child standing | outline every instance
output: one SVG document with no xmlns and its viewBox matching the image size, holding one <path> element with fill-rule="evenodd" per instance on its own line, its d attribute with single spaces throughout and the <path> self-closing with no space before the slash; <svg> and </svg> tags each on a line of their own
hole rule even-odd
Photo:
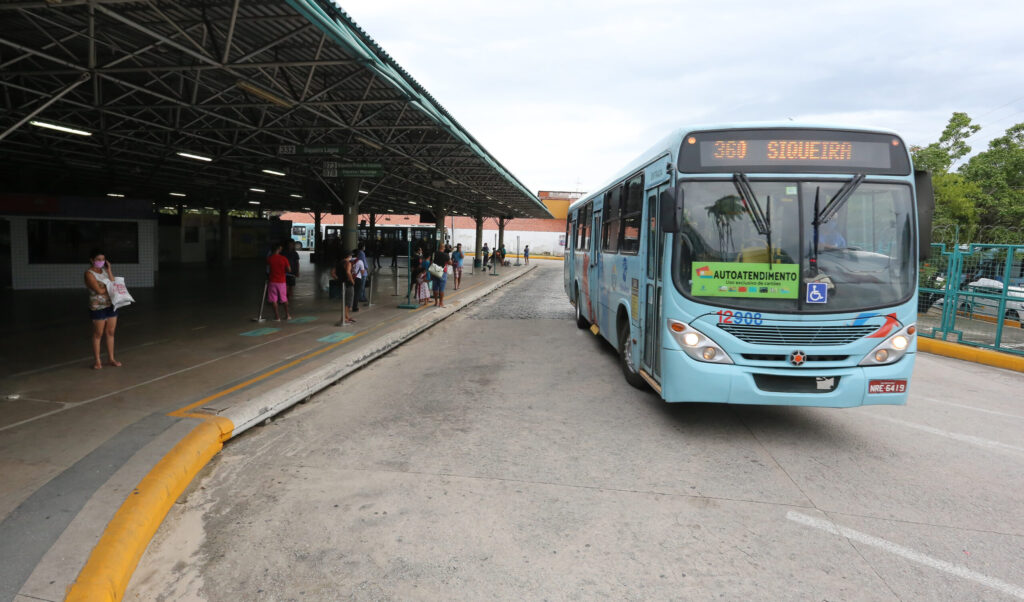
<svg viewBox="0 0 1024 602">
<path fill-rule="evenodd" d="M 416 297 L 420 305 L 425 305 L 430 299 L 430 291 L 427 282 L 427 271 L 423 268 L 419 268 L 416 273 L 415 277 L 416 289 Z"/>
</svg>

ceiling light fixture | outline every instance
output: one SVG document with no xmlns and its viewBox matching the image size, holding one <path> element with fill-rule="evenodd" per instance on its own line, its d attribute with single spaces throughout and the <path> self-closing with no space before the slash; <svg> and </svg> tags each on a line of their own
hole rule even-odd
<svg viewBox="0 0 1024 602">
<path fill-rule="evenodd" d="M 358 194 L 365 194 L 363 195 L 369 194 L 369 192 L 365 190 L 360 189 L 358 192 L 360 193 Z"/>
<path fill-rule="evenodd" d="M 175 192 L 170 192 L 169 194 L 170 196 L 179 197 L 186 197 L 186 195 L 185 193 Z"/>
<path fill-rule="evenodd" d="M 261 87 L 243 80 L 238 80 L 235 86 L 259 98 L 267 101 L 275 105 L 285 108 L 292 108 L 295 103 L 280 96 Z"/>
<path fill-rule="evenodd" d="M 261 172 L 267 174 L 277 176 L 285 176 L 288 175 L 284 172 L 268 169 L 262 169 Z"/>
<path fill-rule="evenodd" d="M 383 150 L 383 146 L 380 144 L 374 141 L 361 136 L 356 136 L 355 139 L 367 146 L 376 150 Z"/>
<path fill-rule="evenodd" d="M 258 205 L 261 203 L 258 201 L 248 201 L 249 204 Z"/>
<path fill-rule="evenodd" d="M 198 160 L 206 162 L 211 162 L 213 159 L 209 157 L 180 151 L 175 153 L 179 156 L 191 159 Z"/>
<path fill-rule="evenodd" d="M 109 197 L 116 198 L 124 198 L 125 194 L 113 193 L 107 193 L 108 198 Z"/>
<path fill-rule="evenodd" d="M 250 191 L 261 193 L 265 193 L 266 191 L 265 189 L 257 188 L 249 188 Z"/>
<path fill-rule="evenodd" d="M 29 124 L 39 127 L 82 136 L 91 136 L 92 132 L 68 127 L 41 121 L 31 120 Z"/>
<path fill-rule="evenodd" d="M 293 198 L 301 199 L 303 198 L 302 195 L 293 193 L 293 194 L 288 195 Z"/>
</svg>

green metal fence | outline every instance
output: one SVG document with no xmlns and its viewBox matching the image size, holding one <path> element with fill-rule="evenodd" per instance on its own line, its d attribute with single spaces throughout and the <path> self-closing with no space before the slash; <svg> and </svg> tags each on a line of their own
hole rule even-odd
<svg viewBox="0 0 1024 602">
<path fill-rule="evenodd" d="M 919 286 L 918 326 L 919 335 L 1012 353 L 1024 356 L 1024 245 L 971 243 L 959 244 L 951 243 L 932 244 L 932 257 L 921 264 Z"/>
</svg>

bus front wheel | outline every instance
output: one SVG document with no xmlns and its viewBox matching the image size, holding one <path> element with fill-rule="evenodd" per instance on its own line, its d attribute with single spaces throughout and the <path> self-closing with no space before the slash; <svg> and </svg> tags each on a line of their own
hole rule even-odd
<svg viewBox="0 0 1024 602">
<path fill-rule="evenodd" d="M 639 389 L 646 389 L 646 383 L 639 374 L 633 361 L 633 348 L 629 325 L 619 325 L 619 356 L 621 368 L 626 381 L 632 386 Z"/>
</svg>

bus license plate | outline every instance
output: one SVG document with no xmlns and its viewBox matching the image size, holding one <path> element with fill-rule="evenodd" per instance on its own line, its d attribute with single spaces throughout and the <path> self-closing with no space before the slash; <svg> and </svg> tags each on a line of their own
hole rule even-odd
<svg viewBox="0 0 1024 602">
<path fill-rule="evenodd" d="M 895 393 L 906 393 L 906 380 L 869 380 L 868 394 Z"/>
</svg>

